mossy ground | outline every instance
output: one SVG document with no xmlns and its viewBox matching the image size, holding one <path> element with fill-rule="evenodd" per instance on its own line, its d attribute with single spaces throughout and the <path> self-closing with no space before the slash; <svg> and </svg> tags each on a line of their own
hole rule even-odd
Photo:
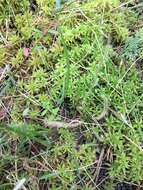
<svg viewBox="0 0 143 190">
<path fill-rule="evenodd" d="M 32 190 L 64 190 L 69 189 L 73 190 L 110 189 L 115 189 L 116 183 L 125 182 L 139 188 L 142 186 L 143 176 L 143 83 L 143 15 L 142 11 L 143 5 L 142 1 L 100 0 L 66 1 L 62 1 L 60 9 L 56 9 L 56 4 L 54 0 L 1 0 L 0 5 L 0 180 L 0 189 L 8 190 L 13 188 L 19 180 L 26 179 L 22 188 Z"/>
</svg>

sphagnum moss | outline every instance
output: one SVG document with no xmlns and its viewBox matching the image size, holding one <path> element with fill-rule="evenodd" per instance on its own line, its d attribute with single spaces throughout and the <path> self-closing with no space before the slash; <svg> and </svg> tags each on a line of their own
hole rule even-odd
<svg viewBox="0 0 143 190">
<path fill-rule="evenodd" d="M 1 179 L 0 189 L 12 189 L 22 179 L 26 180 L 23 185 L 27 189 L 108 189 L 114 189 L 117 183 L 117 188 L 130 188 L 127 184 L 141 185 L 143 178 L 142 140 L 143 132 L 142 103 L 143 99 L 142 70 L 142 39 L 142 25 L 143 21 L 140 8 L 140 2 L 112 0 L 104 1 L 99 0 L 77 1 L 61 1 L 57 10 L 55 0 L 13 1 L 1 0 L 0 5 L 0 120 L 0 175 Z M 119 184 L 122 180 L 125 183 Z"/>
</svg>

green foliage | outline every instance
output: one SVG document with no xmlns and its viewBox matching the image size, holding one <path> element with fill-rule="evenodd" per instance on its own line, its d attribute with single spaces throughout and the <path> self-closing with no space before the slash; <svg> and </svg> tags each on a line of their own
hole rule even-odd
<svg viewBox="0 0 143 190">
<path fill-rule="evenodd" d="M 141 183 L 143 176 L 142 153 L 143 120 L 142 115 L 143 87 L 136 65 L 142 62 L 143 53 L 142 49 L 143 45 L 143 28 L 137 28 L 138 23 L 142 24 L 142 18 L 137 12 L 130 8 L 121 1 L 117 0 L 104 0 L 71 1 L 73 2 L 61 1 L 61 10 L 56 10 L 56 5 L 54 0 L 42 0 L 30 1 L 26 0 L 16 1 L 1 0 L 0 5 L 0 104 L 0 164 L 1 168 L 0 173 L 1 180 L 0 184 L 0 188 L 12 189 L 17 180 L 26 177 L 27 180 L 25 185 L 27 189 L 94 189 L 101 181 L 100 176 L 102 172 L 102 163 L 111 181 L 107 181 L 102 185 L 104 189 L 113 189 L 116 181 L 127 181 L 133 183 Z M 75 127 L 71 126 L 74 122 L 78 122 L 79 120 L 83 123 Z M 24 55 L 24 48 L 28 48 L 29 52 L 27 56 Z M 9 65 L 10 71 L 3 71 Z M 30 6 L 35 6 L 35 11 L 31 10 Z"/>
<path fill-rule="evenodd" d="M 135 58 L 139 57 L 141 53 L 143 44 L 143 28 L 140 29 L 140 30 L 136 32 L 134 36 L 129 37 L 126 42 L 124 50 L 124 55 L 126 59 L 135 60 Z"/>
<path fill-rule="evenodd" d="M 28 12 L 26 12 L 22 15 L 23 14 L 17 14 L 15 18 L 15 24 L 17 28 L 17 30 L 19 33 L 24 39 L 24 40 L 28 40 L 32 35 L 32 32 L 34 28 L 33 25 L 33 21 L 32 14 Z"/>
<path fill-rule="evenodd" d="M 12 1 L 6 0 L 1 0 L 0 5 L 0 24 L 4 23 L 6 19 L 7 20 L 10 21 L 11 18 L 15 17 L 15 14 L 22 12 L 23 14 L 26 10 L 27 12 L 29 8 L 29 1 L 25 0 L 19 1 L 21 0 L 14 1 L 16 0 L 10 0 Z"/>
<path fill-rule="evenodd" d="M 50 15 L 51 14 L 51 10 L 52 12 L 54 7 L 55 9 L 55 1 L 53 0 L 45 1 L 47 0 L 36 0 L 37 3 L 41 12 L 41 9 L 46 15 Z"/>
<path fill-rule="evenodd" d="M 17 67 L 19 67 L 21 63 L 22 62 L 24 57 L 23 56 L 23 49 L 21 48 L 19 49 L 18 50 L 16 56 L 17 57 L 13 57 L 11 62 L 12 66 Z"/>
</svg>

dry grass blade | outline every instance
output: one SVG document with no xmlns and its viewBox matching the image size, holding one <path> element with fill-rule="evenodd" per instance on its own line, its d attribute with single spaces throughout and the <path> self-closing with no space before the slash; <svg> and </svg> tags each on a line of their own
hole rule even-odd
<svg viewBox="0 0 143 190">
<path fill-rule="evenodd" d="M 96 176 L 96 180 L 95 180 L 97 184 L 98 180 L 98 179 L 100 171 L 102 165 L 104 154 L 104 149 L 102 149 L 100 154 L 97 166 L 97 168 L 94 175 Z"/>
<path fill-rule="evenodd" d="M 135 142 L 125 135 L 122 136 L 132 144 L 143 153 L 143 148 L 139 145 L 135 143 Z"/>
</svg>

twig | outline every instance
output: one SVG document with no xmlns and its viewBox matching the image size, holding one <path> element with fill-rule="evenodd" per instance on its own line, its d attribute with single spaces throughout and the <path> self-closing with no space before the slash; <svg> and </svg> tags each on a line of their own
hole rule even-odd
<svg viewBox="0 0 143 190">
<path fill-rule="evenodd" d="M 56 129 L 61 128 L 75 128 L 81 126 L 83 123 L 81 121 L 77 120 L 74 120 L 68 123 L 59 121 L 52 121 L 44 122 L 46 127 L 53 128 L 58 128 Z"/>
<path fill-rule="evenodd" d="M 64 128 L 75 128 L 80 126 L 84 124 L 85 123 L 79 120 L 70 120 L 69 122 L 57 121 L 46 121 L 42 118 L 37 118 L 33 120 L 38 121 L 44 124 L 45 127 L 50 128 L 57 128 L 55 129 Z M 28 116 L 24 117 L 26 119 L 32 119 L 32 120 L 34 119 Z"/>
<path fill-rule="evenodd" d="M 98 181 L 99 174 L 101 167 L 104 154 L 104 149 L 102 149 L 101 152 L 99 159 L 97 163 L 96 171 L 95 172 L 93 178 L 93 180 L 95 180 L 96 185 Z M 91 179 L 88 183 L 88 187 L 92 182 Z M 95 189 L 99 188 L 98 187 L 97 188 L 98 184 Z"/>
<path fill-rule="evenodd" d="M 97 183 L 99 176 L 100 171 L 103 159 L 104 153 L 104 149 L 102 149 L 100 155 L 99 160 L 97 166 L 96 172 L 95 173 L 96 179 L 96 183 Z"/>
</svg>

